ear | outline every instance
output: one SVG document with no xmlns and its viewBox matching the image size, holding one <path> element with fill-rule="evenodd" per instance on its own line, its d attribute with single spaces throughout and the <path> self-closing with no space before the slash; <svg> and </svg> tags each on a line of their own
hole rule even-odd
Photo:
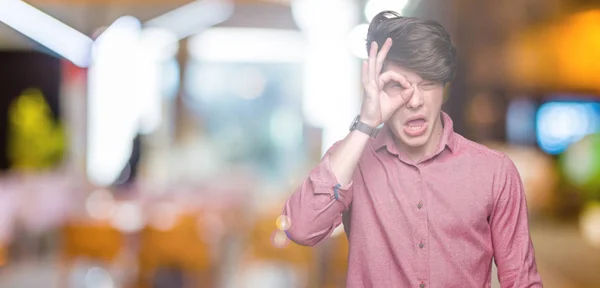
<svg viewBox="0 0 600 288">
<path fill-rule="evenodd" d="M 449 98 L 450 94 L 451 87 L 451 83 L 450 82 L 446 82 L 444 85 L 443 92 L 443 104 L 445 104 Z"/>
</svg>

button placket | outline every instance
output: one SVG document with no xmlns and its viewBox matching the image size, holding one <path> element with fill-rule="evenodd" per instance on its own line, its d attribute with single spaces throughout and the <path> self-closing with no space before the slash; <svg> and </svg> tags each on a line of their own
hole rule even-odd
<svg viewBox="0 0 600 288">
<path fill-rule="evenodd" d="M 419 266 L 419 274 L 418 278 L 420 283 L 419 287 L 424 288 L 425 284 L 429 277 L 429 259 L 428 250 L 430 249 L 426 249 L 425 245 L 429 237 L 428 216 L 428 209 L 425 209 L 424 201 L 427 199 L 427 187 L 424 182 L 423 176 L 421 172 L 422 167 L 416 167 L 418 173 L 420 185 L 419 201 L 416 206 L 417 210 L 416 215 L 419 220 L 420 233 L 417 239 L 418 243 L 415 245 L 418 247 L 417 251 Z"/>
</svg>

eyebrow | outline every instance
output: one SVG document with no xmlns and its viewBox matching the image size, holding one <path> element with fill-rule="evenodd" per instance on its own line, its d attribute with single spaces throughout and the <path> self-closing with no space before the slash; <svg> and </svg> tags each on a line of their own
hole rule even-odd
<svg viewBox="0 0 600 288">
<path fill-rule="evenodd" d="M 398 73 L 403 76 L 404 76 L 409 83 L 412 84 L 420 85 L 426 83 L 435 83 L 440 82 L 440 81 L 424 79 L 422 77 L 421 80 L 417 83 L 414 82 L 409 80 L 407 75 L 403 73 Z M 388 71 L 388 63 L 390 63 L 386 60 L 387 61 L 384 61 L 382 68 L 381 73 Z"/>
</svg>

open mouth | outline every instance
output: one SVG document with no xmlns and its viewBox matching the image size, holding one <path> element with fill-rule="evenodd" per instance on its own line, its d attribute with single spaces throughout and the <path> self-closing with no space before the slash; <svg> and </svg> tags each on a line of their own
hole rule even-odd
<svg viewBox="0 0 600 288">
<path fill-rule="evenodd" d="M 414 137 L 422 135 L 426 130 L 427 126 L 427 122 L 424 116 L 416 116 L 410 118 L 405 122 L 404 126 L 404 130 L 407 135 Z"/>
</svg>

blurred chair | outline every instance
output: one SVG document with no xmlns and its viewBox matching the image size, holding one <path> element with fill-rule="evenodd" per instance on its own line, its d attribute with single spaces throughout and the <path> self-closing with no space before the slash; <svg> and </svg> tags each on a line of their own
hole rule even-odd
<svg viewBox="0 0 600 288">
<path fill-rule="evenodd" d="M 138 287 L 171 287 L 175 288 L 179 285 L 186 285 L 183 287 L 215 287 L 215 266 L 211 260 L 210 248 L 201 235 L 210 232 L 202 229 L 199 220 L 199 215 L 194 213 L 182 213 L 177 216 L 173 224 L 168 227 L 158 228 L 148 224 L 142 231 L 140 237 L 140 247 L 138 259 L 139 263 L 139 272 Z"/>
<path fill-rule="evenodd" d="M 62 230 L 62 260 L 61 287 L 66 287 L 70 273 L 76 261 L 81 260 L 86 260 L 96 262 L 108 266 L 114 265 L 125 248 L 125 237 L 121 232 L 114 228 L 107 221 L 89 221 L 70 221 L 66 223 Z"/>
<path fill-rule="evenodd" d="M 278 213 L 270 213 L 262 215 L 251 225 L 246 245 L 245 253 L 245 258 L 242 262 L 242 280 L 246 286 L 249 277 L 253 281 L 264 281 L 265 285 L 273 285 L 264 288 L 277 287 L 284 287 L 276 285 L 297 285 L 293 287 L 285 286 L 290 288 L 305 287 L 316 287 L 317 279 L 315 275 L 317 271 L 315 252 L 312 248 L 298 245 L 290 241 L 287 237 L 284 231 L 278 230 L 276 224 L 276 220 L 279 215 Z M 259 277 L 272 277 L 285 278 L 280 280 L 255 280 Z M 264 275 L 249 275 L 255 273 Z M 282 284 L 281 281 L 288 281 Z"/>
<path fill-rule="evenodd" d="M 117 258 L 124 247 L 125 239 L 124 235 L 118 230 L 114 228 L 107 222 L 70 222 L 65 225 L 62 232 L 63 238 L 63 256 L 66 261 L 71 261 L 77 258 L 87 258 L 104 262 L 109 263 L 113 261 Z"/>
</svg>

